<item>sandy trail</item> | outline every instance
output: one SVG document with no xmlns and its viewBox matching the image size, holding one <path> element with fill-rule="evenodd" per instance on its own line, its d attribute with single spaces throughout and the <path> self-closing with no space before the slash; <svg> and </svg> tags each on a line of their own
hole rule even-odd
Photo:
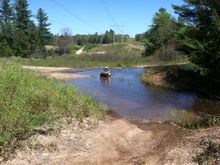
<svg viewBox="0 0 220 165">
<path fill-rule="evenodd" d="M 79 124 L 65 125 L 59 135 L 36 135 L 32 138 L 43 148 L 36 150 L 31 150 L 27 148 L 24 150 L 17 151 L 16 156 L 14 159 L 8 161 L 7 164 L 16 165 L 20 164 L 24 165 L 28 164 L 37 165 L 35 164 L 48 165 L 61 165 L 59 164 L 68 165 L 76 164 L 83 165 L 94 164 L 98 165 L 109 164 L 135 164 L 156 163 L 160 161 L 159 157 L 163 155 L 165 148 L 172 147 L 180 140 L 184 132 L 175 127 L 166 125 L 154 124 L 145 124 L 138 122 L 127 120 L 116 115 L 108 114 L 104 120 L 99 121 L 96 125 L 85 122 L 81 125 Z M 178 132 L 179 139 L 177 140 L 170 139 L 171 136 Z M 48 146 L 52 144 L 57 147 L 53 151 L 49 151 Z M 160 150 L 161 155 L 158 154 Z"/>
</svg>

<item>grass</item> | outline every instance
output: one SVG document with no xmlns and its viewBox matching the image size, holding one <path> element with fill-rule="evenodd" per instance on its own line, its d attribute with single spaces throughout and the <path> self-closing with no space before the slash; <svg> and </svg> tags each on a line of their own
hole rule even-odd
<svg viewBox="0 0 220 165">
<path fill-rule="evenodd" d="M 128 67 L 136 65 L 142 65 L 147 63 L 147 59 L 144 58 L 140 56 L 128 55 L 123 55 L 100 54 L 96 54 L 92 55 L 69 55 L 61 56 L 49 57 L 46 59 L 27 59 L 15 57 L 6 60 L 17 62 L 23 65 L 31 65 L 44 66 L 65 67 L 101 67 L 105 66 L 114 67 Z"/>
<path fill-rule="evenodd" d="M 174 64 L 179 62 L 181 61 L 174 61 L 167 63 L 156 62 L 152 62 L 152 59 L 148 57 L 143 57 L 140 55 L 133 55 L 129 54 L 125 55 L 107 54 L 86 54 L 82 55 L 69 55 L 61 56 L 49 57 L 45 59 L 37 59 L 33 58 L 29 59 L 26 58 L 12 57 L 8 59 L 2 59 L 5 61 L 11 61 L 19 63 L 22 65 L 29 65 L 59 67 L 70 67 L 74 68 L 87 67 L 101 67 L 105 66 L 114 67 L 131 67 L 140 65 L 155 64 L 161 65 L 166 64 Z"/>
<path fill-rule="evenodd" d="M 142 46 L 132 43 L 134 44 L 111 44 L 101 45 L 97 45 L 89 46 L 85 47 L 85 50 L 87 50 L 87 52 L 91 54 L 95 54 L 97 52 L 106 52 L 106 54 L 124 55 L 129 55 L 140 56 L 143 52 L 144 48 L 142 48 Z M 130 45 L 132 46 L 129 46 Z"/>
<path fill-rule="evenodd" d="M 35 75 L 27 71 L 24 71 L 21 67 L 14 63 L 8 64 L 4 64 L 0 63 L 0 124 L 0 157 L 6 158 L 7 153 L 13 151 L 19 142 L 19 141 L 23 140 L 32 134 L 35 127 L 39 127 L 46 123 L 51 123 L 65 117 L 81 120 L 86 117 L 101 117 L 105 109 L 97 104 L 90 96 L 82 95 L 71 85 L 65 84 L 52 79 Z"/>
<path fill-rule="evenodd" d="M 196 129 L 201 127 L 202 119 L 202 118 L 193 112 L 192 111 L 182 110 L 174 110 L 170 112 L 170 114 L 172 118 L 173 122 L 180 126 L 184 128 L 192 129 Z"/>
<path fill-rule="evenodd" d="M 194 129 L 205 128 L 212 127 L 216 126 L 220 124 L 220 116 L 211 115 L 207 114 L 198 114 L 192 111 L 186 110 L 172 110 L 170 114 L 172 118 L 172 121 L 181 127 L 189 129 Z"/>
<path fill-rule="evenodd" d="M 31 65 L 43 66 L 66 67 L 101 67 L 105 66 L 114 67 L 129 67 L 141 65 L 152 64 L 156 64 L 160 65 L 167 64 L 173 64 L 182 62 L 186 62 L 189 60 L 184 56 L 178 56 L 172 60 L 166 61 L 161 60 L 155 56 L 143 57 L 142 54 L 144 50 L 144 46 L 140 44 L 136 43 L 128 43 L 124 44 L 111 44 L 85 45 L 84 48 L 85 53 L 78 55 L 75 54 L 76 50 L 80 49 L 82 47 L 72 45 L 71 53 L 66 55 L 60 56 L 53 54 L 45 59 L 38 58 L 37 60 L 36 58 L 26 59 L 17 57 L 13 57 L 5 60 L 13 61 L 17 62 L 23 65 Z M 42 55 L 38 57 L 44 57 Z"/>
</svg>

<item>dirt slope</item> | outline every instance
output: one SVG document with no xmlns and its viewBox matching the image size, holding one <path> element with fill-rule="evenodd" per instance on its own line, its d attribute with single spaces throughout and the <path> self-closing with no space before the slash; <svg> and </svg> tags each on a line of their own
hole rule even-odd
<svg viewBox="0 0 220 165">
<path fill-rule="evenodd" d="M 36 135 L 30 139 L 32 145 L 28 144 L 26 148 L 16 152 L 15 156 L 5 164 L 16 165 L 20 164 L 24 165 L 29 164 L 35 165 L 39 164 L 46 165 L 61 165 L 59 164 L 68 165 L 77 164 L 81 165 L 96 164 L 96 165 L 111 164 L 161 164 L 165 160 L 166 154 L 180 142 L 181 142 L 185 131 L 173 126 L 164 124 L 150 123 L 147 124 L 118 117 L 117 115 L 108 114 L 106 119 L 99 121 L 94 126 L 94 122 L 86 121 L 82 124 L 77 122 L 68 125 L 64 125 L 63 128 L 59 134 L 45 135 Z"/>
</svg>

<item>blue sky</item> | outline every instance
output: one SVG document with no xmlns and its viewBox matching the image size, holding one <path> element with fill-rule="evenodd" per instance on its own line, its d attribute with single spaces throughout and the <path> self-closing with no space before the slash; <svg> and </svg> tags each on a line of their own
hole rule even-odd
<svg viewBox="0 0 220 165">
<path fill-rule="evenodd" d="M 52 23 L 51 27 L 51 32 L 56 33 L 54 34 L 60 33 L 62 28 L 69 28 L 73 34 L 85 34 L 98 32 L 99 33 L 103 33 L 110 28 L 114 28 L 116 32 L 123 32 L 133 36 L 138 33 L 141 33 L 147 30 L 148 26 L 151 24 L 153 16 L 158 9 L 162 7 L 166 8 L 170 13 L 174 15 L 171 5 L 174 4 L 180 5 L 183 4 L 183 0 L 123 0 L 29 0 L 29 8 L 33 14 L 37 13 L 38 8 L 43 8 L 46 12 L 49 18 L 49 22 Z M 118 27 L 111 25 L 121 25 Z"/>
</svg>

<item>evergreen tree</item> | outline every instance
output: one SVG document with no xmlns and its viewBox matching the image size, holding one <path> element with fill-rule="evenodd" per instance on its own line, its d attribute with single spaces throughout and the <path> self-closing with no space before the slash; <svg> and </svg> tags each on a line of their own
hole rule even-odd
<svg viewBox="0 0 220 165">
<path fill-rule="evenodd" d="M 104 37 L 104 42 L 105 44 L 114 43 L 115 39 L 115 32 L 111 29 L 110 31 L 106 31 Z"/>
<path fill-rule="evenodd" d="M 38 33 L 38 45 L 41 50 L 44 51 L 45 47 L 45 45 L 49 43 L 51 39 L 51 34 L 48 27 L 52 24 L 48 23 L 47 24 L 48 18 L 48 17 L 44 10 L 41 7 L 38 11 L 38 12 L 36 17 L 38 21 L 38 25 L 37 29 Z"/>
<path fill-rule="evenodd" d="M 16 9 L 15 18 L 15 27 L 14 44 L 14 48 L 17 56 L 27 57 L 30 56 L 31 52 L 31 45 L 29 41 L 30 41 L 30 27 L 29 29 L 30 24 L 30 20 L 31 14 L 30 10 L 28 10 L 28 4 L 27 0 L 16 0 L 15 3 L 15 11 Z"/>
<path fill-rule="evenodd" d="M 213 76 L 215 78 L 220 78 L 220 0 L 184 0 L 185 4 L 181 6 L 173 6 L 177 14 L 179 14 L 180 19 L 184 22 L 186 26 L 182 29 L 180 35 L 183 40 L 182 44 L 185 52 L 189 53 L 190 60 L 198 66 L 201 72 L 205 75 Z"/>
<path fill-rule="evenodd" d="M 2 0 L 0 6 L 0 42 L 0 56 L 12 56 L 13 54 L 13 47 L 12 49 L 13 41 L 13 29 L 12 25 L 13 17 L 13 13 L 12 8 L 10 4 L 10 0 Z"/>
<path fill-rule="evenodd" d="M 32 55 L 34 52 L 35 54 L 36 49 L 38 45 L 38 34 L 37 27 L 32 20 L 31 22 L 30 20 L 29 24 L 28 28 L 29 26 L 28 32 L 29 30 L 29 42 Z"/>
<path fill-rule="evenodd" d="M 145 42 L 145 55 L 147 56 L 151 55 L 157 50 L 167 46 L 167 45 L 171 44 L 172 41 L 174 37 L 175 26 L 176 22 L 175 21 L 169 13 L 164 8 L 160 8 L 158 13 L 157 11 L 153 19 L 153 23 L 150 27 L 150 28 L 145 34 L 146 37 Z"/>
</svg>

